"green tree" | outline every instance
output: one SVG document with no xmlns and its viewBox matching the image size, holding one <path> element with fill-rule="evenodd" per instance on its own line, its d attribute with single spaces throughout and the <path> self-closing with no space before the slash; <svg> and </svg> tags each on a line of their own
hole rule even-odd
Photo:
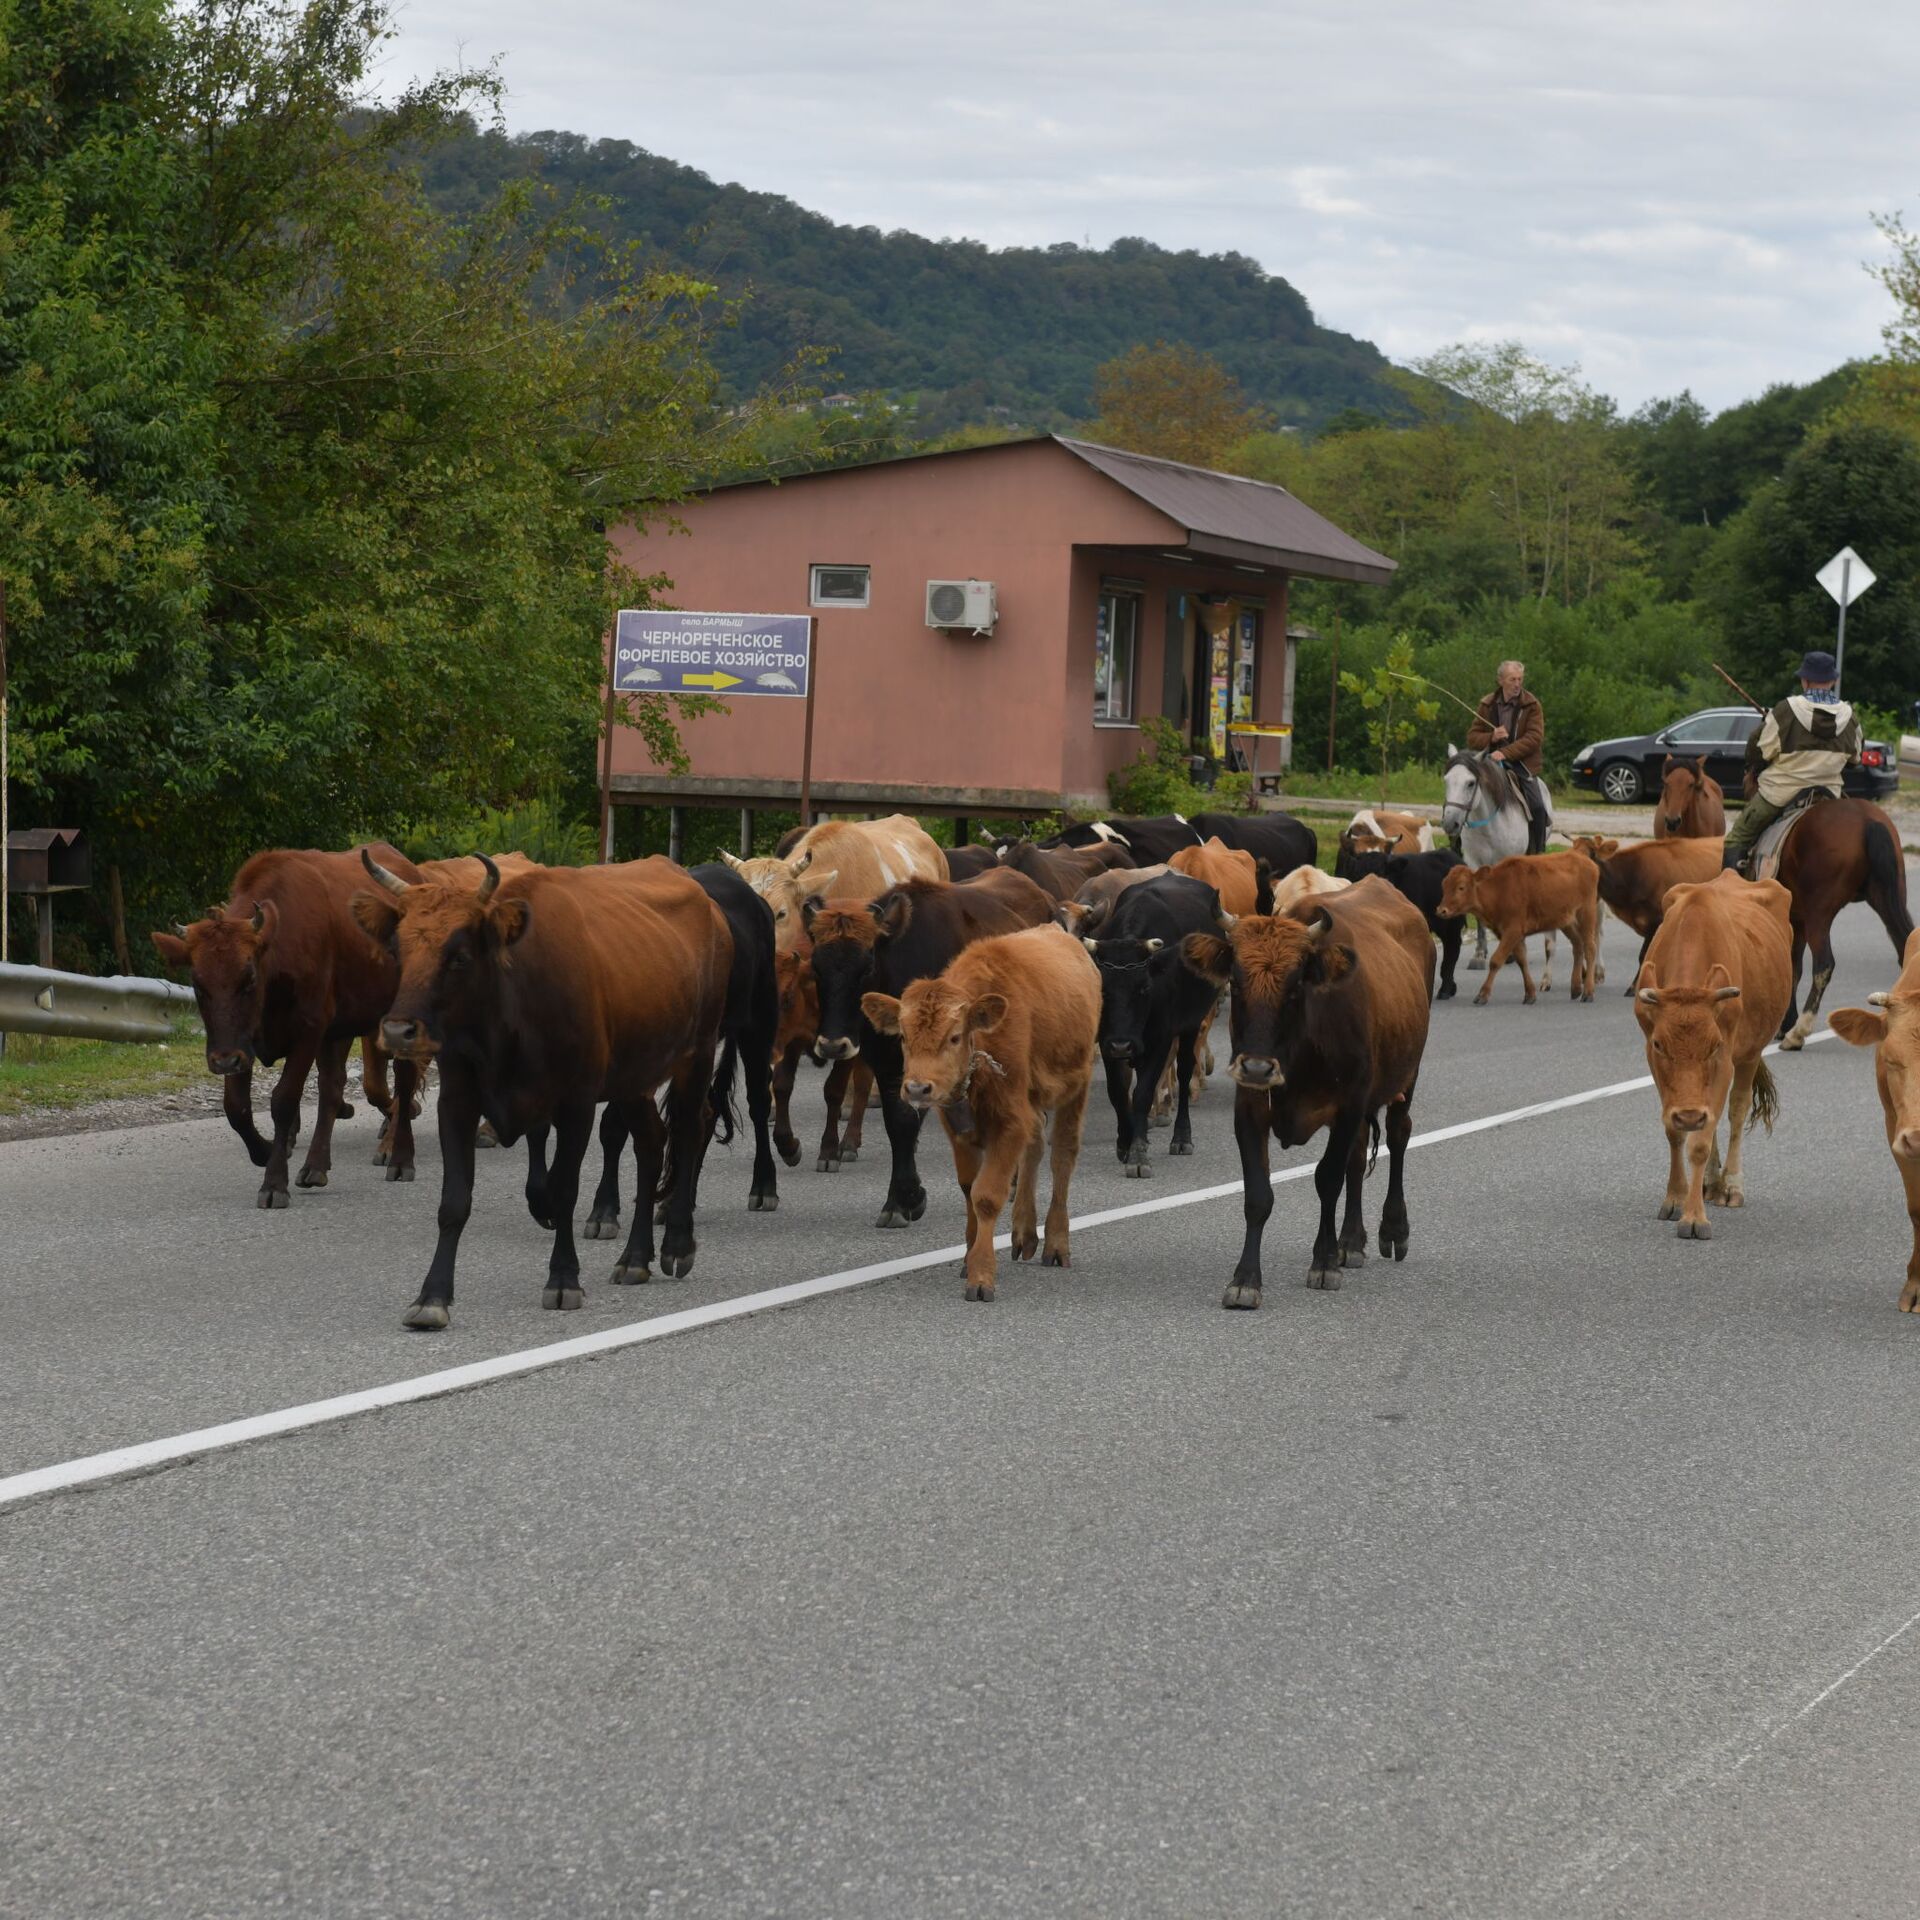
<svg viewBox="0 0 1920 1920">
<path fill-rule="evenodd" d="M 1416 671 L 1413 638 L 1402 631 L 1389 643 L 1383 660 L 1364 675 L 1344 670 L 1339 677 L 1342 688 L 1356 696 L 1365 715 L 1365 735 L 1380 768 L 1380 803 L 1390 803 L 1393 762 L 1417 738 L 1422 724 L 1430 725 L 1439 718 L 1439 703 L 1419 697 L 1423 681 Z"/>
<path fill-rule="evenodd" d="M 1231 449 L 1266 424 L 1259 410 L 1249 405 L 1231 375 L 1209 354 L 1161 341 L 1151 346 L 1140 345 L 1097 369 L 1093 385 L 1097 417 L 1088 430 L 1095 440 L 1141 453 L 1207 467 L 1218 467 Z"/>
</svg>

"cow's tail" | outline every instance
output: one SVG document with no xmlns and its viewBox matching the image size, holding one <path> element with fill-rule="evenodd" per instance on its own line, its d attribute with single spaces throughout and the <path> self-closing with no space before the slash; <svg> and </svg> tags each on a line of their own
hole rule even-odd
<svg viewBox="0 0 1920 1920">
<path fill-rule="evenodd" d="M 728 1035 L 724 1042 L 710 1087 L 709 1106 L 716 1137 L 723 1143 L 731 1143 L 739 1126 L 740 1118 L 734 1094 L 739 1052 L 737 1036 Z"/>
<path fill-rule="evenodd" d="M 1366 1168 L 1366 1175 L 1370 1177 L 1377 1161 L 1382 1139 L 1382 1131 L 1378 1114 L 1369 1115 L 1368 1122 L 1370 1141 L 1370 1148 Z"/>
<path fill-rule="evenodd" d="M 1779 1109 L 1778 1086 L 1764 1058 L 1758 1064 L 1753 1082 L 1752 1101 L 1747 1121 L 1747 1131 L 1751 1132 L 1756 1123 L 1762 1125 L 1771 1134 Z"/>
<path fill-rule="evenodd" d="M 1868 819 L 1865 830 L 1865 848 L 1867 868 L 1867 898 L 1889 932 L 1898 954 L 1904 955 L 1905 944 L 1914 927 L 1906 902 L 1904 868 L 1896 839 L 1886 824 L 1880 820 Z"/>
</svg>

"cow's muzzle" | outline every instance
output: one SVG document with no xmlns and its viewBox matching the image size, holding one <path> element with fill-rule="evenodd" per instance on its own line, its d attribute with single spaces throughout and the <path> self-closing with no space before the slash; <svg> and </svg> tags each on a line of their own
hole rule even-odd
<svg viewBox="0 0 1920 1920">
<path fill-rule="evenodd" d="M 1689 1133 L 1700 1131 L 1708 1125 L 1708 1112 L 1703 1106 L 1683 1109 L 1671 1109 L 1668 1116 L 1670 1124 L 1675 1131 Z"/>
<path fill-rule="evenodd" d="M 852 1059 L 858 1051 L 856 1042 L 846 1037 L 830 1037 L 823 1034 L 816 1038 L 814 1049 L 816 1059 L 823 1061 Z"/>
<path fill-rule="evenodd" d="M 906 1104 L 918 1110 L 923 1110 L 933 1104 L 933 1088 L 931 1083 L 923 1080 L 909 1080 L 903 1082 L 901 1092 Z"/>
<path fill-rule="evenodd" d="M 1137 1050 L 1134 1041 L 1123 1039 L 1109 1039 L 1103 1043 L 1102 1049 L 1107 1058 L 1117 1061 L 1130 1061 L 1135 1055 Z"/>
<path fill-rule="evenodd" d="M 209 1073 L 227 1078 L 246 1072 L 251 1064 L 251 1053 L 241 1049 L 216 1050 L 209 1048 L 206 1056 Z"/>
<path fill-rule="evenodd" d="M 1898 1130 L 1891 1143 L 1891 1150 L 1898 1159 L 1920 1159 L 1920 1128 L 1909 1128 Z"/>
<path fill-rule="evenodd" d="M 423 1023 L 417 1019 L 389 1017 L 382 1022 L 380 1033 L 382 1047 L 395 1058 L 418 1061 L 430 1058 L 437 1050 L 437 1044 L 428 1033 Z"/>
<path fill-rule="evenodd" d="M 1284 1076 L 1275 1060 L 1270 1057 L 1239 1055 L 1229 1063 L 1228 1072 L 1236 1084 L 1255 1090 L 1269 1090 L 1284 1085 Z"/>
</svg>

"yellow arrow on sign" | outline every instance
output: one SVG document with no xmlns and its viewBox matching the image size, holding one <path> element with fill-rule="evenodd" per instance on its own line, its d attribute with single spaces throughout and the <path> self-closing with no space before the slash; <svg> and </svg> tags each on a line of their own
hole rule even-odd
<svg viewBox="0 0 1920 1920">
<path fill-rule="evenodd" d="M 688 674 L 683 677 L 683 684 L 690 686 L 703 686 L 718 690 L 741 684 L 740 678 L 720 671 L 715 671 L 703 674 Z"/>
</svg>

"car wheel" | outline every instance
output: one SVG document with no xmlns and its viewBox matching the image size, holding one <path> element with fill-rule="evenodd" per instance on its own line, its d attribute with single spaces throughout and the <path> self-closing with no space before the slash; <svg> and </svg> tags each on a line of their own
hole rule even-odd
<svg viewBox="0 0 1920 1920">
<path fill-rule="evenodd" d="M 1608 801 L 1617 804 L 1632 804 L 1642 799 L 1643 783 L 1641 773 L 1630 761 L 1615 761 L 1604 766 L 1599 775 L 1600 790 Z"/>
</svg>

